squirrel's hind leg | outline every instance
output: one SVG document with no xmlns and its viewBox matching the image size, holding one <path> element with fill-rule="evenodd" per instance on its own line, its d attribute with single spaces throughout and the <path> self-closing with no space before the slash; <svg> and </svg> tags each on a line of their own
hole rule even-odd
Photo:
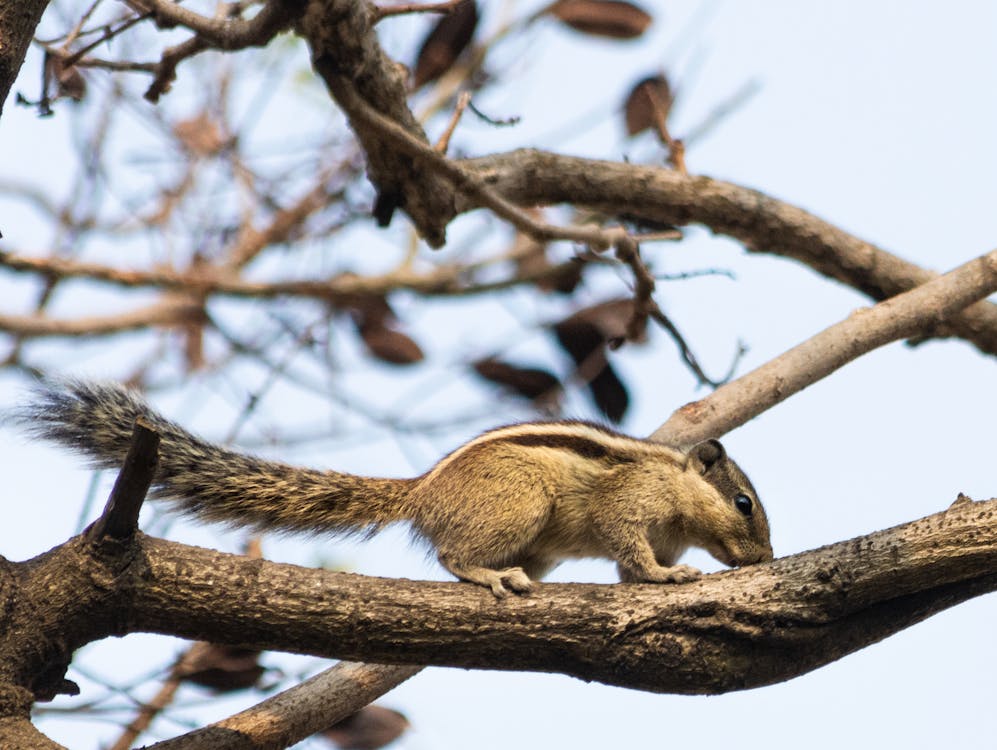
<svg viewBox="0 0 997 750">
<path fill-rule="evenodd" d="M 512 567 L 501 569 L 493 569 L 481 566 L 460 563 L 451 556 L 441 553 L 438 559 L 445 568 L 460 579 L 490 588 L 495 596 L 501 598 L 506 596 L 509 589 L 517 593 L 525 593 L 531 590 L 533 582 L 521 567 Z"/>
</svg>

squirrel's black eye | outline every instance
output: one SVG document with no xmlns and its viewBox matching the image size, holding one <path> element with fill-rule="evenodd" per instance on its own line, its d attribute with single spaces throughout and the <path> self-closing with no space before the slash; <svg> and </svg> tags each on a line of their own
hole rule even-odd
<svg viewBox="0 0 997 750">
<path fill-rule="evenodd" d="M 738 511 L 745 516 L 748 517 L 752 516 L 753 506 L 752 499 L 745 495 L 741 494 L 736 496 L 734 500 L 734 504 Z"/>
</svg>

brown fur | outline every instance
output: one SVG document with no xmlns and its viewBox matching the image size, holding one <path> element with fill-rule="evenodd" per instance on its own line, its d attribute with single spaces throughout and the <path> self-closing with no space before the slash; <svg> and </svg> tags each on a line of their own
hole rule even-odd
<svg viewBox="0 0 997 750">
<path fill-rule="evenodd" d="M 416 532 L 434 545 L 441 563 L 458 577 L 490 588 L 499 597 L 510 589 L 522 593 L 564 558 L 601 557 L 616 560 L 623 581 L 685 582 L 699 576 L 698 570 L 674 563 L 688 546 L 702 547 L 728 566 L 748 564 L 772 559 L 767 519 L 750 481 L 716 441 L 701 442 L 687 453 L 583 422 L 524 423 L 487 432 L 455 450 L 424 475 L 413 479 L 385 479 L 301 468 L 248 456 L 200 439 L 153 411 L 142 398 L 118 385 L 81 382 L 44 387 L 37 402 L 21 416 L 36 434 L 80 450 L 102 468 L 119 468 L 127 451 L 135 418 L 141 416 L 161 434 L 160 463 L 154 484 L 157 496 L 167 498 L 180 510 L 206 520 L 262 529 L 322 533 L 373 533 L 391 522 L 410 521 Z M 750 515 L 736 509 L 736 497 L 746 497 Z"/>
</svg>

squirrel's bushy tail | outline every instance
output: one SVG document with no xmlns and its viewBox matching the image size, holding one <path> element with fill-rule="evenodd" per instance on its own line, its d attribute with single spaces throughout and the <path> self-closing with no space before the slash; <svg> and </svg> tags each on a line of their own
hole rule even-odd
<svg viewBox="0 0 997 750">
<path fill-rule="evenodd" d="M 349 474 L 300 468 L 243 454 L 202 440 L 154 411 L 141 396 L 118 384 L 77 381 L 43 382 L 33 403 L 16 416 L 34 435 L 65 445 L 89 457 L 97 468 L 120 468 L 130 445 L 135 420 L 140 417 L 160 434 L 159 464 L 153 486 L 156 497 L 169 499 L 177 509 L 205 520 L 261 529 L 306 532 L 374 532 L 383 525 L 406 518 L 405 501 L 411 480 L 366 478 Z"/>
</svg>

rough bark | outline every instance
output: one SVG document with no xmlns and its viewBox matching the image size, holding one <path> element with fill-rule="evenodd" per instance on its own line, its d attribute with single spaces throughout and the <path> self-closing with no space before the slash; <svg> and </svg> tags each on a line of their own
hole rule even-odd
<svg viewBox="0 0 997 750">
<path fill-rule="evenodd" d="M 391 146 L 376 130 L 369 127 L 357 102 L 363 103 L 384 115 L 425 144 L 426 136 L 407 105 L 407 69 L 384 54 L 374 31 L 376 7 L 365 0 L 311 0 L 297 30 L 309 43 L 314 68 L 346 115 L 366 154 L 369 178 L 379 192 L 374 212 L 380 225 L 388 224 L 395 208 L 404 209 L 427 242 L 435 248 L 444 244 L 446 227 L 454 215 L 455 194 L 453 186 L 438 174 L 421 170 L 418 164 Z"/>
<path fill-rule="evenodd" d="M 17 0 L 13 2 L 0 2 L 0 115 L 2 115 L 4 104 L 22 65 L 35 30 L 48 3 L 48 0 Z"/>
<path fill-rule="evenodd" d="M 650 691 L 690 694 L 719 693 L 765 685 L 795 677 L 866 646 L 950 606 L 997 588 L 997 501 L 956 503 L 948 510 L 911 523 L 764 564 L 712 575 L 688 585 L 638 585 L 544 584 L 533 595 L 497 601 L 487 590 L 467 584 L 384 580 L 254 560 L 138 535 L 131 544 L 74 540 L 28 562 L 3 567 L 2 580 L 9 605 L 2 614 L 6 639 L 0 646 L 0 679 L 7 684 L 50 693 L 74 648 L 106 636 L 148 632 L 320 656 L 398 664 L 428 664 L 481 669 L 545 671 Z"/>
</svg>

